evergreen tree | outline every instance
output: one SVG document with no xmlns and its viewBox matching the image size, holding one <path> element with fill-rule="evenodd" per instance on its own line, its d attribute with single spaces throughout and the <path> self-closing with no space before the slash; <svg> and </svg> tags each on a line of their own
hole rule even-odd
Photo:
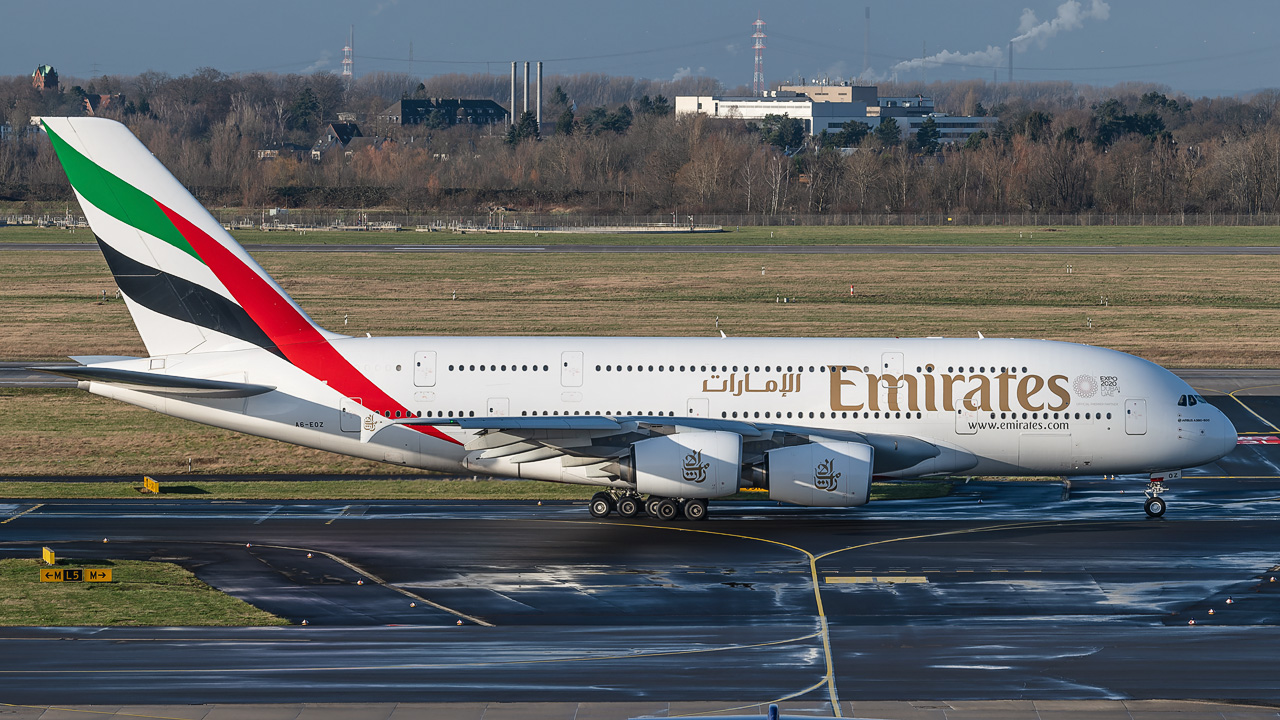
<svg viewBox="0 0 1280 720">
<path fill-rule="evenodd" d="M 506 137 L 506 143 L 514 145 L 526 140 L 537 140 L 539 136 L 537 119 L 534 113 L 530 111 L 521 112 L 518 122 L 509 128 Z"/>
<path fill-rule="evenodd" d="M 558 116 L 555 125 L 555 133 L 563 135 L 572 135 L 574 130 L 575 115 L 571 109 L 567 108 Z"/>
<path fill-rule="evenodd" d="M 839 132 L 828 134 L 824 129 L 822 137 L 826 141 L 821 146 L 848 147 L 854 147 L 860 144 L 870 132 L 870 127 L 865 123 L 851 120 L 844 123 Z"/>
<path fill-rule="evenodd" d="M 633 118 L 632 111 L 626 105 L 622 105 L 613 113 L 609 114 L 603 125 L 603 129 L 611 131 L 619 134 L 625 134 L 632 124 Z"/>
<path fill-rule="evenodd" d="M 290 129 L 300 130 L 311 133 L 317 130 L 321 121 L 321 109 L 319 99 L 309 85 L 301 90 L 289 107 L 289 125 Z"/>
<path fill-rule="evenodd" d="M 940 132 L 933 117 L 927 117 L 915 134 L 915 143 L 916 147 L 921 153 L 930 154 L 936 153 L 940 146 Z"/>
<path fill-rule="evenodd" d="M 780 115 L 771 114 L 765 116 L 761 124 L 761 136 L 764 141 L 786 152 L 799 149 L 804 144 L 804 125 L 802 121 L 786 114 Z"/>
<path fill-rule="evenodd" d="M 892 117 L 886 117 L 881 120 L 874 133 L 877 140 L 885 147 L 897 147 L 901 142 L 901 132 L 897 121 Z"/>
<path fill-rule="evenodd" d="M 970 134 L 963 146 L 965 150 L 977 150 L 981 145 L 983 140 L 987 139 L 990 136 L 983 130 L 979 130 L 971 135 Z"/>
</svg>

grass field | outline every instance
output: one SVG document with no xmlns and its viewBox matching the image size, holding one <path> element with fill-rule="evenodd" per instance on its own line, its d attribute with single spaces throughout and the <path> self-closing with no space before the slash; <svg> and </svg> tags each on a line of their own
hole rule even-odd
<svg viewBox="0 0 1280 720">
<path fill-rule="evenodd" d="M 254 626 L 287 625 L 286 621 L 209 587 L 185 569 L 171 563 L 116 560 L 59 560 L 58 568 L 111 568 L 113 575 L 112 583 L 61 582 L 39 583 L 38 570 L 43 564 L 37 559 L 0 559 L 0 626 Z"/>
<path fill-rule="evenodd" d="M 836 226 L 726 227 L 725 232 L 689 234 L 653 233 L 535 233 L 435 232 L 305 232 L 238 230 L 232 234 L 242 243 L 303 244 L 460 244 L 487 245 L 608 244 L 664 245 L 673 244 L 778 244 L 801 245 L 835 244 L 978 245 L 1179 245 L 1258 246 L 1280 245 L 1280 228 L 1269 227 L 1109 226 L 947 226 Z M 94 243 L 93 234 L 86 228 L 68 230 L 19 226 L 0 227 L 0 243 L 25 242 Z"/>
<path fill-rule="evenodd" d="M 1043 338 L 1101 345 L 1130 352 L 1170 367 L 1275 367 L 1280 364 L 1280 278 L 1270 257 L 1208 256 L 859 255 L 855 256 L 675 255 L 299 254 L 263 252 L 257 258 L 318 322 L 331 329 L 355 335 L 630 335 L 713 336 L 719 327 L 732 336 L 904 337 L 933 335 Z M 191 424 L 73 391 L 0 390 L 0 475 L 75 474 L 177 474 L 190 468 L 200 474 L 305 473 L 385 474 L 390 467 Z M 69 355 L 146 355 L 123 302 L 113 299 L 115 285 L 100 254 L 5 251 L 0 269 L 0 360 L 57 360 Z M 878 228 L 879 241 L 903 242 L 924 231 L 918 228 Z M 1170 229 L 1125 228 L 1135 241 Z M 860 228 L 801 228 L 806 231 L 868 231 Z M 1257 233 L 1247 243 L 1260 245 L 1262 229 L 1240 228 Z"/>
<path fill-rule="evenodd" d="M 5 440 L 0 455 L 0 477 L 43 475 L 111 475 L 174 474 L 187 472 L 189 467 L 199 474 L 324 473 L 382 474 L 401 471 L 385 464 L 308 449 L 179 420 L 76 390 L 17 390 L 0 388 L 0 436 Z"/>
<path fill-rule="evenodd" d="M 934 335 L 1044 338 L 1102 345 L 1130 352 L 1172 367 L 1273 367 L 1280 356 L 1280 277 L 1271 258 L 1248 256 L 1099 256 L 969 255 L 919 256 L 612 255 L 608 256 L 473 254 L 416 255 L 259 253 L 259 260 L 318 322 L 333 330 L 359 335 L 472 335 L 489 334 L 713 336 L 719 326 L 732 336 L 904 337 Z M 99 253 L 5 252 L 0 277 L 0 305 L 6 312 L 0 327 L 0 359 L 49 360 L 72 354 L 145 355 L 123 302 L 111 299 L 115 286 Z"/>
</svg>

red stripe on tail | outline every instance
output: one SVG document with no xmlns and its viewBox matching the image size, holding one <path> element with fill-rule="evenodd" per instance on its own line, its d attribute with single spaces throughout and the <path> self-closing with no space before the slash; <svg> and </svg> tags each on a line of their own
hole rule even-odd
<svg viewBox="0 0 1280 720">
<path fill-rule="evenodd" d="M 349 398 L 359 398 L 362 405 L 376 412 L 394 415 L 398 412 L 408 417 L 409 411 L 349 363 L 319 332 L 317 328 L 268 282 L 228 249 L 177 213 L 157 201 L 158 206 L 232 294 L 237 301 L 291 363 Z M 415 430 L 455 444 L 462 444 L 433 426 L 412 426 Z"/>
</svg>

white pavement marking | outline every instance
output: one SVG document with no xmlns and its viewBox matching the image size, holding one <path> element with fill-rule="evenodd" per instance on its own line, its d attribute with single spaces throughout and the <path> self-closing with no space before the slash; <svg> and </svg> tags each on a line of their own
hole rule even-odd
<svg viewBox="0 0 1280 720">
<path fill-rule="evenodd" d="M 282 505 L 276 505 L 264 515 L 253 523 L 256 525 L 261 524 L 272 516 L 284 506 Z"/>
</svg>

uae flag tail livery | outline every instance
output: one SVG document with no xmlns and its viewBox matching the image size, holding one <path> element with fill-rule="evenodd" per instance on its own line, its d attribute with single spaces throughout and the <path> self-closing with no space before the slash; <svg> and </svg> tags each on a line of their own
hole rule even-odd
<svg viewBox="0 0 1280 720">
<path fill-rule="evenodd" d="M 361 372 L 332 345 L 346 336 L 326 331 L 314 322 L 123 124 L 103 118 L 44 118 L 40 119 L 90 225 L 151 358 L 200 355 L 250 350 L 264 351 L 335 391 L 363 416 L 373 431 L 383 428 L 386 418 L 407 416 L 409 410 Z M 415 431 L 457 444 L 435 427 L 419 427 Z M 137 378 L 135 384 L 156 391 L 164 382 Z"/>
<path fill-rule="evenodd" d="M 320 342 L 334 337 L 315 324 L 123 124 L 100 118 L 43 118 L 43 124 L 151 356 L 260 347 L 288 357 L 288 346 Z"/>
</svg>

